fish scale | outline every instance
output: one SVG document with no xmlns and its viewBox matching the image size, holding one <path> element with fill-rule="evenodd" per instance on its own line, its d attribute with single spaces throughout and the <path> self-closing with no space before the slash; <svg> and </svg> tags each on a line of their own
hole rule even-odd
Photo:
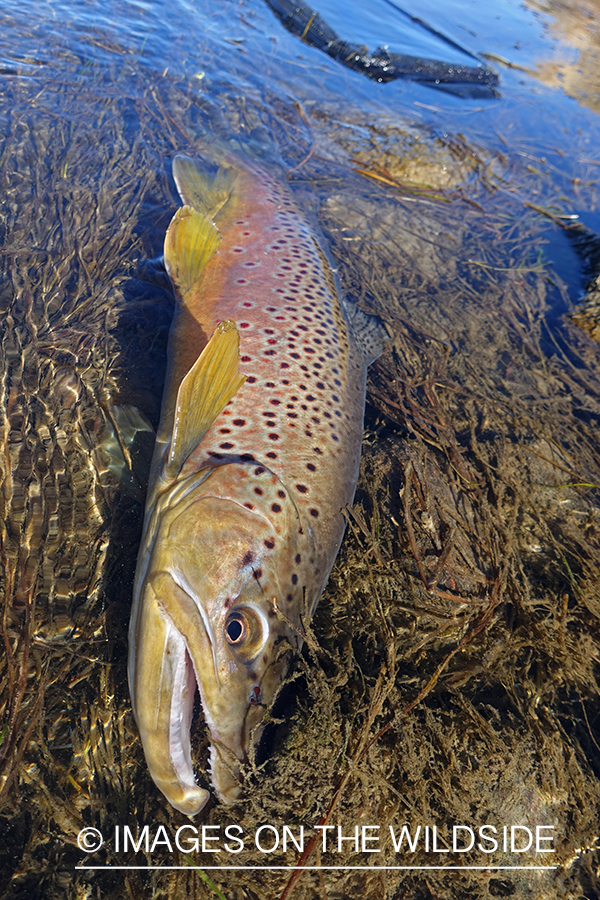
<svg viewBox="0 0 600 900">
<path fill-rule="evenodd" d="M 311 571 L 309 608 L 317 602 L 330 569 L 332 540 L 338 544 L 343 532 L 342 508 L 352 500 L 358 472 L 362 426 L 364 361 L 349 370 L 350 342 L 338 292 L 329 262 L 308 226 L 301 219 L 287 190 L 263 171 L 250 167 L 252 208 L 229 229 L 223 224 L 223 243 L 204 273 L 204 297 L 215 291 L 211 317 L 206 320 L 205 330 L 211 334 L 219 318 L 233 319 L 240 329 L 241 372 L 247 376 L 246 383 L 231 401 L 185 465 L 190 470 L 248 455 L 264 462 L 288 485 L 310 531 L 315 534 L 314 549 L 303 565 Z"/>
<path fill-rule="evenodd" d="M 343 508 L 352 501 L 358 475 L 367 365 L 382 349 L 380 323 L 343 304 L 333 270 L 315 232 L 295 204 L 289 190 L 264 169 L 246 158 L 226 156 L 216 174 L 207 174 L 187 158 L 177 157 L 173 170 L 185 206 L 174 216 L 165 241 L 165 263 L 180 299 L 170 337 L 168 371 L 134 592 L 129 667 L 133 703 L 151 775 L 173 805 L 190 815 L 201 809 L 209 794 L 195 783 L 188 732 L 196 683 L 211 736 L 211 780 L 220 799 L 227 803 L 239 798 L 239 769 L 260 736 L 265 708 L 272 702 L 288 668 L 289 651 L 300 648 L 304 613 L 312 614 L 333 564 L 344 530 Z"/>
</svg>

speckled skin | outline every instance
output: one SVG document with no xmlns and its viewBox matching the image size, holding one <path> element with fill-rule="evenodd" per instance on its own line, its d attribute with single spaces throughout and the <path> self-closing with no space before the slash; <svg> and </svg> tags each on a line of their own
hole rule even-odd
<svg viewBox="0 0 600 900">
<path fill-rule="evenodd" d="M 157 681 L 155 655 L 181 660 L 182 638 L 192 661 L 213 743 L 211 757 L 212 781 L 222 801 L 236 800 L 238 761 L 243 761 L 260 734 L 263 710 L 272 700 L 285 673 L 289 656 L 284 649 L 299 647 L 303 612 L 313 612 L 334 563 L 344 529 L 343 508 L 352 501 L 358 474 L 362 433 L 367 361 L 351 336 L 333 272 L 319 241 L 285 186 L 256 164 L 237 158 L 225 160 L 237 173 L 232 195 L 215 220 L 223 240 L 199 281 L 178 308 L 170 339 L 168 372 L 136 584 L 131 631 L 130 678 L 135 711 L 151 773 L 169 801 L 191 815 L 202 805 L 174 783 L 194 779 L 180 762 L 166 762 L 164 728 L 169 728 L 172 759 L 180 752 L 172 746 L 189 731 L 191 679 L 183 663 Z M 240 371 L 248 378 L 186 460 L 175 482 L 166 476 L 164 466 L 170 444 L 178 386 L 220 322 L 233 319 L 240 333 Z M 221 636 L 229 613 L 247 602 L 265 616 L 269 633 L 256 659 L 241 659 Z M 164 715 L 153 712 L 153 693 L 164 695 L 172 681 L 180 691 L 184 679 L 182 710 L 173 702 Z M 183 502 L 172 500 L 188 478 L 191 484 L 201 471 L 201 481 Z M 193 603 L 202 608 L 202 626 L 198 625 Z"/>
<path fill-rule="evenodd" d="M 354 350 L 333 272 L 313 230 L 297 208 L 289 191 L 260 167 L 235 159 L 237 175 L 233 196 L 216 221 L 224 240 L 207 267 L 199 288 L 174 326 L 170 346 L 171 369 L 160 437 L 170 441 L 174 403 L 178 384 L 194 362 L 219 321 L 229 318 L 238 324 L 241 340 L 241 371 L 248 379 L 186 463 L 185 471 L 225 463 L 249 454 L 274 472 L 288 488 L 313 545 L 308 556 L 294 572 L 306 587 L 312 609 L 318 600 L 335 559 L 344 528 L 341 509 L 353 499 L 358 472 L 363 423 L 366 364 L 360 353 Z M 253 503 L 251 486 L 247 502 Z"/>
</svg>

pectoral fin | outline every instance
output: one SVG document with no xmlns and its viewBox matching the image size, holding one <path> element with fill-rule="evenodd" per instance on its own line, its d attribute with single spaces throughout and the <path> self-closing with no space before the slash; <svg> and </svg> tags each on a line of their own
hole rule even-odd
<svg viewBox="0 0 600 900">
<path fill-rule="evenodd" d="M 195 285 L 206 265 L 217 249 L 222 239 L 220 232 L 210 219 L 190 206 L 184 206 L 177 210 L 170 223 L 165 236 L 164 255 L 165 265 L 169 276 L 184 300 L 187 292 Z"/>
<path fill-rule="evenodd" d="M 168 462 L 169 475 L 176 475 L 189 455 L 246 379 L 239 371 L 239 335 L 234 321 L 226 320 L 219 324 L 199 358 L 181 382 L 178 393 L 172 439 Z"/>
</svg>

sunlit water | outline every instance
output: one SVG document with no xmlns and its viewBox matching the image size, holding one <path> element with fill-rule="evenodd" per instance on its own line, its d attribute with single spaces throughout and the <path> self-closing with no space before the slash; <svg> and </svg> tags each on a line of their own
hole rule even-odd
<svg viewBox="0 0 600 900">
<path fill-rule="evenodd" d="M 597 99 L 587 73 L 580 73 L 580 56 L 585 55 L 585 18 L 577 41 L 564 35 L 549 12 L 541 13 L 516 0 L 450 2 L 378 0 L 368 4 L 325 1 L 318 10 L 342 38 L 367 45 L 372 51 L 381 44 L 394 51 L 471 64 L 475 56 L 495 68 L 501 79 L 498 98 L 481 100 L 457 96 L 414 82 L 373 83 L 359 73 L 351 72 L 286 32 L 265 4 L 258 2 L 164 2 L 3 4 L 2 77 L 5 93 L 13 80 L 27 81 L 26 93 L 31 103 L 51 106 L 56 93 L 70 96 L 69 115 L 94 118 L 89 93 L 81 91 L 81 106 L 76 105 L 78 85 L 87 78 L 97 86 L 99 104 L 104 93 L 135 103 L 163 79 L 174 81 L 189 94 L 210 103 L 218 113 L 220 94 L 227 93 L 260 102 L 272 113 L 274 98 L 316 106 L 325 101 L 343 108 L 350 102 L 370 113 L 392 114 L 410 123 L 430 124 L 440 132 L 461 133 L 490 151 L 512 149 L 533 166 L 544 168 L 564 193 L 564 212 L 578 216 L 593 229 L 600 223 L 586 193 L 582 203 L 572 181 L 588 182 L 595 172 L 598 137 Z M 577 264 L 565 240 L 549 228 L 550 246 L 546 252 L 575 291 L 581 286 L 574 270 Z M 549 65 L 570 70 L 579 99 L 568 96 L 559 84 L 565 73 L 559 72 L 552 89 L 540 82 Z M 0 110 L 4 126 L 15 111 L 7 103 Z M 425 24 L 447 38 L 436 36 Z"/>
</svg>

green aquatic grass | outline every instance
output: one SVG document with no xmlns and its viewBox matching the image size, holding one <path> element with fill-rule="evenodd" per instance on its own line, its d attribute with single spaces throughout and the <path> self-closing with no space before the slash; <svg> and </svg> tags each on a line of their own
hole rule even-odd
<svg viewBox="0 0 600 900">
<path fill-rule="evenodd" d="M 195 864 L 190 856 L 183 857 L 183 861 L 193 869 L 216 896 L 220 900 L 228 900 L 219 889 L 200 867 Z"/>
</svg>

